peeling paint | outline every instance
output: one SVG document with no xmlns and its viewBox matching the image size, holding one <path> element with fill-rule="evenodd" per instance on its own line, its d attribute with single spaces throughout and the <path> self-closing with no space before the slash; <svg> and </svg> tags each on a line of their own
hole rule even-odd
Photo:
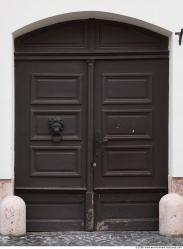
<svg viewBox="0 0 183 249">
<path fill-rule="evenodd" d="M 106 223 L 102 221 L 103 222 L 98 222 L 96 226 L 96 230 L 99 231 L 105 231 L 109 229 L 108 225 L 104 224 Z"/>
<path fill-rule="evenodd" d="M 93 230 L 94 222 L 94 210 L 91 208 L 89 208 L 87 213 L 86 216 L 88 226 L 87 227 L 88 230 Z"/>
</svg>

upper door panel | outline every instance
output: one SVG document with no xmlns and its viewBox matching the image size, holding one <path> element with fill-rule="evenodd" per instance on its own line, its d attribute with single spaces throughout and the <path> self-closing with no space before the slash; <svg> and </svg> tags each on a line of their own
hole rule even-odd
<svg viewBox="0 0 183 249">
<path fill-rule="evenodd" d="M 77 61 L 73 62 L 69 61 L 35 62 L 26 63 L 20 62 L 16 65 L 16 123 L 15 127 L 16 131 L 16 185 L 21 188 L 28 187 L 41 187 L 78 188 L 82 188 L 86 187 L 87 134 L 87 64 L 83 61 Z M 49 124 L 50 120 L 63 120 L 64 128 L 61 139 L 59 142 L 53 140 L 53 136 L 50 131 Z"/>
<path fill-rule="evenodd" d="M 99 137 L 100 142 L 100 146 L 96 160 L 97 166 L 95 170 L 95 188 L 132 188 L 136 187 L 151 188 L 167 187 L 167 177 L 168 125 L 168 66 L 168 60 L 149 60 L 136 60 L 132 61 L 114 60 L 109 61 L 105 60 L 96 62 L 95 73 L 95 131 L 96 137 Z"/>
<path fill-rule="evenodd" d="M 133 25 L 111 21 L 91 19 L 86 20 L 82 20 L 65 22 L 56 24 L 33 31 L 15 39 L 15 52 L 42 53 L 67 53 L 100 52 L 107 52 L 111 51 L 116 52 L 149 51 L 164 51 L 168 50 L 168 38 L 156 33 Z"/>
</svg>

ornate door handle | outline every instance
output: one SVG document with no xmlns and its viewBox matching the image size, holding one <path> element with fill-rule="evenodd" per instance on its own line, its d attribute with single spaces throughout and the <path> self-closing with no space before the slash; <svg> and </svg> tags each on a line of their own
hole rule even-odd
<svg viewBox="0 0 183 249">
<path fill-rule="evenodd" d="M 49 131 L 52 136 L 52 140 L 58 142 L 61 140 L 63 131 L 64 129 L 64 123 L 62 119 L 54 118 L 52 118 L 48 120 L 48 125 Z"/>
</svg>

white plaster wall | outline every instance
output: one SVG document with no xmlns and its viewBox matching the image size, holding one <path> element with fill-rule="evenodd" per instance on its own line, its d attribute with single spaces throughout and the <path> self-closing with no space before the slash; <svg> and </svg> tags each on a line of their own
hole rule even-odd
<svg viewBox="0 0 183 249">
<path fill-rule="evenodd" d="M 183 152 L 183 79 L 182 75 L 183 67 L 183 46 L 178 46 L 178 37 L 173 34 L 183 28 L 183 0 L 156 0 L 152 1 L 142 0 L 76 0 L 0 0 L 0 115 L 1 119 L 0 124 L 0 179 L 8 179 L 13 177 L 14 171 L 14 79 L 13 38 L 27 32 L 42 26 L 61 21 L 68 20 L 91 17 L 110 19 L 135 24 L 161 33 L 170 37 L 170 102 L 169 107 L 170 111 L 169 116 L 169 174 L 176 177 L 183 177 L 183 162 L 182 158 Z"/>
</svg>

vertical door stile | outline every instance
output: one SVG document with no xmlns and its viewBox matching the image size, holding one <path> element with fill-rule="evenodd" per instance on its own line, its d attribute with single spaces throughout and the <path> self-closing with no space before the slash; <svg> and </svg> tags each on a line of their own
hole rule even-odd
<svg viewBox="0 0 183 249">
<path fill-rule="evenodd" d="M 88 65 L 88 159 L 87 161 L 88 165 L 87 169 L 88 167 L 87 173 L 88 171 L 87 177 L 88 175 L 87 182 L 86 202 L 86 218 L 85 227 L 87 231 L 92 231 L 94 228 L 94 201 L 93 182 L 93 170 L 92 166 L 93 160 L 93 84 L 94 64 L 94 60 L 92 60 L 92 59 L 87 61 Z"/>
</svg>

